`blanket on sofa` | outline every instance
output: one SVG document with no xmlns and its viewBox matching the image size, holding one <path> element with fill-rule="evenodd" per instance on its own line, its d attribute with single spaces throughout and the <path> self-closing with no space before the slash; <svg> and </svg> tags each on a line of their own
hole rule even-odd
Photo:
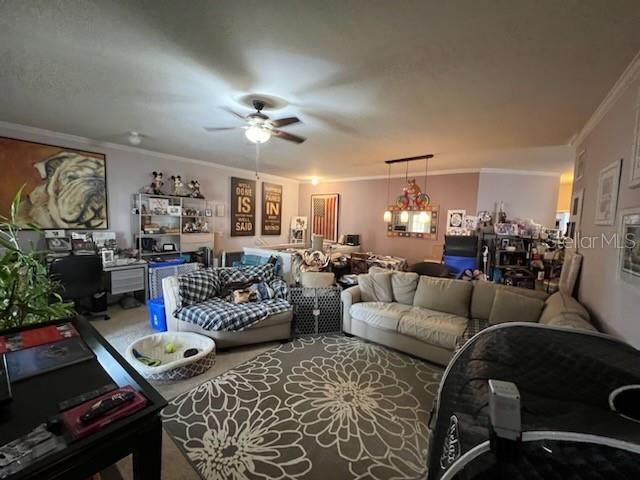
<svg viewBox="0 0 640 480">
<path fill-rule="evenodd" d="M 175 316 L 180 320 L 196 324 L 205 330 L 222 331 L 241 331 L 270 316 L 290 310 L 291 306 L 286 300 L 278 298 L 257 302 L 238 304 L 228 302 L 220 298 L 214 297 L 200 303 L 186 306 L 177 310 Z"/>
<path fill-rule="evenodd" d="M 206 330 L 219 331 L 241 331 L 272 315 L 290 310 L 291 306 L 287 300 L 288 296 L 288 285 L 282 280 L 275 277 L 275 271 L 272 264 L 235 268 L 211 268 L 185 274 L 178 277 L 179 290 L 181 305 L 174 313 L 175 317 L 180 320 L 195 324 Z M 221 297 L 227 286 L 240 282 L 248 281 L 265 282 L 273 292 L 275 298 L 254 302 L 238 304 L 227 301 Z"/>
</svg>

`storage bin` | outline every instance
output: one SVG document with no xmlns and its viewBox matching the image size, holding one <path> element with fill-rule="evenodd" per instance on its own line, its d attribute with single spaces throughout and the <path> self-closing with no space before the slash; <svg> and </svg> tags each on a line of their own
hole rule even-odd
<svg viewBox="0 0 640 480">
<path fill-rule="evenodd" d="M 149 314 L 151 328 L 158 332 L 162 332 L 167 331 L 166 319 L 164 305 L 164 299 L 161 297 L 157 298 L 152 298 L 147 301 L 147 306 Z"/>
<path fill-rule="evenodd" d="M 315 288 L 308 288 L 294 287 L 290 289 L 290 303 L 292 304 L 294 311 L 293 331 L 296 336 L 302 335 L 336 333 L 342 331 L 341 296 L 341 289 L 337 287 Z"/>
</svg>

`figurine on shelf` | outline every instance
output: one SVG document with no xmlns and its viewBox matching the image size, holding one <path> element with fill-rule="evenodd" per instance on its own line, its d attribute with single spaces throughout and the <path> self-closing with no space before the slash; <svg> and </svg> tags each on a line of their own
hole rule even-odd
<svg viewBox="0 0 640 480">
<path fill-rule="evenodd" d="M 143 188 L 143 193 L 149 194 L 160 195 L 162 194 L 161 188 L 164 184 L 163 179 L 163 173 L 154 171 L 153 170 L 152 175 L 153 179 L 150 185 Z"/>
<path fill-rule="evenodd" d="M 172 195 L 177 196 L 187 196 L 190 194 L 189 193 L 186 187 L 182 181 L 181 176 L 171 176 L 171 181 L 172 179 L 173 183 Z"/>
<path fill-rule="evenodd" d="M 188 184 L 188 186 L 191 191 L 190 196 L 194 198 L 204 198 L 200 191 L 200 185 L 198 181 L 196 180 L 191 180 Z"/>
</svg>

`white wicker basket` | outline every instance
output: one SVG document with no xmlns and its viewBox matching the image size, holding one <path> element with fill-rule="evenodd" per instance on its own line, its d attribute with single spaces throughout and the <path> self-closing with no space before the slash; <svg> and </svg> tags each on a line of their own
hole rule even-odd
<svg viewBox="0 0 640 480">
<path fill-rule="evenodd" d="M 143 337 L 134 342 L 127 348 L 126 357 L 130 364 L 139 371 L 142 376 L 148 379 L 160 381 L 174 381 L 196 376 L 206 371 L 215 364 L 215 342 L 211 338 L 191 332 L 162 332 Z M 161 360 L 161 365 L 154 367 L 148 366 L 136 359 L 133 353 L 133 349 L 147 357 Z M 196 347 L 199 352 L 195 355 L 187 358 L 183 356 L 185 350 Z M 174 343 L 176 347 L 175 353 L 165 353 L 165 345 L 170 342 Z"/>
</svg>

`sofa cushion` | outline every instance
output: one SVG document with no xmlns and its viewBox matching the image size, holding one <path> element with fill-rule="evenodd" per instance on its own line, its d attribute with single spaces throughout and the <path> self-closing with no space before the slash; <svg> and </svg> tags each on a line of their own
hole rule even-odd
<svg viewBox="0 0 640 480">
<path fill-rule="evenodd" d="M 526 289 L 509 286 L 483 281 L 478 281 L 474 283 L 471 301 L 470 313 L 470 317 L 484 320 L 488 320 L 490 315 L 494 300 L 497 291 L 501 290 L 505 290 L 529 297 L 544 300 L 549 296 L 544 292 L 531 289 Z"/>
<path fill-rule="evenodd" d="M 494 324 L 518 321 L 519 322 L 537 322 L 545 305 L 542 300 L 521 295 L 509 290 L 500 289 L 496 292 L 495 297 L 489 318 L 489 323 Z"/>
<path fill-rule="evenodd" d="M 363 302 L 393 302 L 393 295 L 391 283 L 391 272 L 384 272 L 386 273 L 364 274 L 358 275 L 358 283 L 360 287 Z"/>
<path fill-rule="evenodd" d="M 547 324 L 555 317 L 561 314 L 570 313 L 575 314 L 581 317 L 586 321 L 590 321 L 590 316 L 585 307 L 571 296 L 561 292 L 556 292 L 547 299 L 545 307 L 540 318 L 540 323 Z"/>
<path fill-rule="evenodd" d="M 351 305 L 350 313 L 353 318 L 367 323 L 372 326 L 378 328 L 397 331 L 398 323 L 403 314 L 410 311 L 411 307 L 397 303 L 371 302 L 362 302 Z"/>
<path fill-rule="evenodd" d="M 468 317 L 470 300 L 473 287 L 471 283 L 467 281 L 439 278 L 424 276 L 420 277 L 412 305 L 442 312 L 449 313 L 463 317 Z"/>
<path fill-rule="evenodd" d="M 416 338 L 427 343 L 437 346 L 449 349 L 454 349 L 458 337 L 462 335 L 466 328 L 468 322 L 467 318 L 453 314 L 417 307 L 413 307 L 410 311 L 402 315 L 398 325 L 398 329 L 399 333 Z"/>
<path fill-rule="evenodd" d="M 210 268 L 186 273 L 177 277 L 178 282 L 180 302 L 182 306 L 193 305 L 207 300 L 215 296 L 220 287 L 218 276 L 216 271 Z"/>
<path fill-rule="evenodd" d="M 400 303 L 407 305 L 413 305 L 414 298 L 419 279 L 419 275 L 417 273 L 409 272 L 403 272 L 395 271 L 392 273 L 391 280 L 392 290 L 394 301 Z"/>
<path fill-rule="evenodd" d="M 585 330 L 592 331 L 598 331 L 594 326 L 579 315 L 572 313 L 566 313 L 557 315 L 547 322 L 546 321 L 546 325 L 569 328 Z"/>
</svg>

